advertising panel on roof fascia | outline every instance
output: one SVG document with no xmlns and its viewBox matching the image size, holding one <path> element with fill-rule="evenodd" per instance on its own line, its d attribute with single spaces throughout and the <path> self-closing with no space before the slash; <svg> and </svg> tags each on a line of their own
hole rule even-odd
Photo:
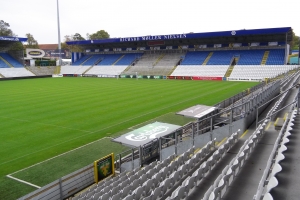
<svg viewBox="0 0 300 200">
<path fill-rule="evenodd" d="M 14 41 L 22 42 L 26 42 L 27 40 L 27 38 L 12 37 L 4 36 L 0 36 L 0 41 L 9 41 L 16 42 Z"/>
<path fill-rule="evenodd" d="M 208 38 L 217 37 L 224 37 L 237 36 L 252 35 L 273 34 L 279 34 L 286 33 L 291 30 L 291 27 L 284 27 L 280 28 L 276 28 L 260 29 L 245 30 L 247 29 L 235 30 L 227 31 L 215 32 L 193 33 L 181 34 L 177 34 L 155 35 L 142 36 L 134 37 L 129 37 L 113 38 L 97 40 L 74 41 L 70 41 L 66 43 L 69 45 L 78 45 L 99 44 L 112 43 L 129 42 L 133 42 L 162 40 L 186 39 Z"/>
</svg>

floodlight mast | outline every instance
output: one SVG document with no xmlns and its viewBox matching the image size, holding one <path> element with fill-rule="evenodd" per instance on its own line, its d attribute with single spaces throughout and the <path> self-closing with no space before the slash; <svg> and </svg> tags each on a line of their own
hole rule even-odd
<svg viewBox="0 0 300 200">
<path fill-rule="evenodd" d="M 60 67 L 62 63 L 61 56 L 61 44 L 60 31 L 60 27 L 59 12 L 59 5 L 58 0 L 57 1 L 57 18 L 58 32 L 58 43 L 59 57 L 59 65 Z"/>
</svg>

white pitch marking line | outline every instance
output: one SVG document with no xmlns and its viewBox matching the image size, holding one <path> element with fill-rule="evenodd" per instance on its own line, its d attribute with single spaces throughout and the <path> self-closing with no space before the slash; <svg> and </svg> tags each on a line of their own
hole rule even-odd
<svg viewBox="0 0 300 200">
<path fill-rule="evenodd" d="M 71 150 L 58 155 L 50 158 L 41 162 L 35 164 L 30 166 L 17 171 L 12 173 L 13 174 L 8 174 L 11 175 L 24 170 L 34 166 L 42 163 L 53 159 L 57 157 L 61 156 L 68 153 L 81 148 L 93 143 L 99 141 L 103 139 L 114 139 L 111 137 L 104 137 L 100 139 L 89 143 L 84 145 Z M 1 163 L 0 165 L 4 165 L 3 164 L 11 162 L 20 158 L 22 158 L 35 153 L 39 152 L 43 150 L 47 149 L 49 148 L 47 148 L 34 152 L 30 153 L 14 159 Z M 55 146 L 59 145 L 57 144 L 58 145 L 53 145 Z"/>
<path fill-rule="evenodd" d="M 42 188 L 41 187 L 34 184 L 28 182 L 14 177 L 10 175 L 6 175 L 7 177 L 22 183 L 24 183 L 31 186 L 40 189 L 38 188 Z"/>
</svg>

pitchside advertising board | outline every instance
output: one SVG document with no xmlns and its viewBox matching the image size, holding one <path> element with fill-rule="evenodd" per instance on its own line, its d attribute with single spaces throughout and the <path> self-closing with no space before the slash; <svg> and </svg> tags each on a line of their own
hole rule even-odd
<svg viewBox="0 0 300 200">
<path fill-rule="evenodd" d="M 128 78 L 137 79 L 135 78 L 142 79 L 166 79 L 166 76 L 152 75 L 120 75 L 121 78 Z"/>
<path fill-rule="evenodd" d="M 169 79 L 184 80 L 209 80 L 218 81 L 222 81 L 223 79 L 223 77 L 212 77 L 196 76 L 170 76 L 166 77 Z"/>
<path fill-rule="evenodd" d="M 94 161 L 94 174 L 95 182 L 97 183 L 102 180 L 103 180 L 108 177 L 112 176 L 115 174 L 114 163 L 114 154 L 112 153 L 96 161 Z"/>
<path fill-rule="evenodd" d="M 155 139 L 170 134 L 181 127 L 177 125 L 159 122 L 154 122 L 130 132 L 119 137 L 114 139 L 113 141 L 116 142 L 120 143 L 127 146 L 134 147 L 142 146 L 142 145 L 146 144 Z"/>
</svg>

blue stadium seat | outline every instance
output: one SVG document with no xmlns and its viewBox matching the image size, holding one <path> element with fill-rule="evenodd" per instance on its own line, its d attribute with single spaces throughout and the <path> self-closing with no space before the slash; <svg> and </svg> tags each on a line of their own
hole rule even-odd
<svg viewBox="0 0 300 200">
<path fill-rule="evenodd" d="M 209 60 L 208 59 L 207 65 L 228 65 L 232 64 L 230 63 L 234 55 L 238 53 L 239 52 L 232 50 L 234 51 L 214 51 L 214 52 Z"/>
<path fill-rule="evenodd" d="M 207 51 L 198 51 L 194 52 L 188 52 L 185 56 L 184 60 L 181 63 L 181 65 L 202 65 L 202 64 L 206 58 L 209 54 L 211 52 Z"/>
<path fill-rule="evenodd" d="M 283 49 L 274 49 L 272 50 L 268 50 L 270 51 L 269 54 L 266 64 L 267 65 L 284 65 L 285 50 Z"/>
<path fill-rule="evenodd" d="M 86 60 L 90 57 L 92 57 L 90 55 L 86 55 L 77 60 L 73 63 L 71 64 L 75 66 L 77 65 L 80 65 Z"/>
<path fill-rule="evenodd" d="M 103 60 L 97 65 L 111 65 L 117 61 L 122 55 L 120 54 L 105 54 Z"/>
<path fill-rule="evenodd" d="M 141 57 L 142 55 L 142 53 L 127 53 L 129 54 L 125 54 L 115 65 L 129 65 L 133 63 L 136 59 Z"/>
<path fill-rule="evenodd" d="M 16 68 L 20 68 L 24 67 L 23 65 L 13 58 L 13 57 L 6 53 L 0 53 L 0 56 L 4 59 L 14 67 Z M 1 65 L 2 67 L 1 61 L 3 62 L 1 59 L 0 64 L 0 68 L 2 68 Z M 8 66 L 6 67 L 10 67 L 6 64 L 4 64 Z"/>
<path fill-rule="evenodd" d="M 260 65 L 263 57 L 264 55 L 265 50 L 242 50 L 240 51 L 239 52 L 240 56 L 237 64 L 240 65 Z"/>
<path fill-rule="evenodd" d="M 94 54 L 96 55 L 92 55 L 88 60 L 85 60 L 87 61 L 81 64 L 84 65 L 89 65 L 89 66 L 97 64 L 97 63 L 103 59 L 104 59 L 104 55 L 102 54 Z"/>
<path fill-rule="evenodd" d="M 10 68 L 1 58 L 0 60 L 0 68 Z"/>
</svg>

